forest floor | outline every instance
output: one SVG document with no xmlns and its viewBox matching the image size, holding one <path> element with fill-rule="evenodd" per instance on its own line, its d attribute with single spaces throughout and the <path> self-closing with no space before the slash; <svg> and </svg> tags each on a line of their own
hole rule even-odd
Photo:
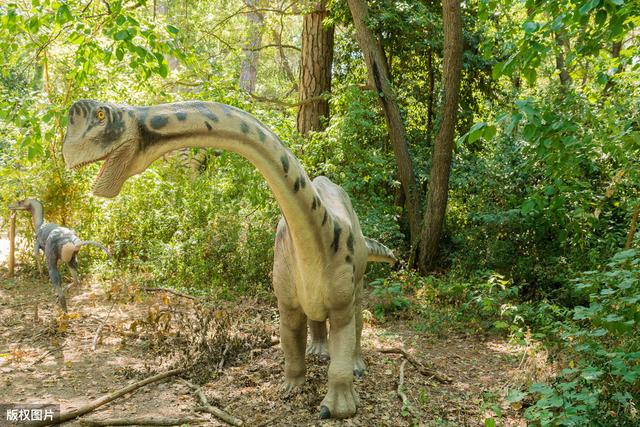
<svg viewBox="0 0 640 427">
<path fill-rule="evenodd" d="M 301 392 L 286 396 L 280 389 L 283 367 L 283 355 L 277 340 L 277 311 L 273 303 L 250 300 L 231 303 L 203 303 L 164 292 L 144 292 L 115 278 L 101 283 L 85 275 L 79 287 L 70 287 L 68 294 L 69 313 L 65 317 L 56 306 L 52 286 L 31 267 L 20 268 L 11 280 L 0 258 L 0 386 L 4 400 L 16 403 L 59 403 L 63 411 L 76 408 L 142 378 L 195 361 L 195 368 L 186 376 L 194 383 L 202 384 L 210 403 L 243 420 L 247 426 L 333 425 L 382 426 L 420 425 L 431 426 L 480 426 L 490 417 L 503 426 L 525 426 L 522 415 L 503 401 L 508 387 L 522 384 L 529 362 L 523 363 L 526 349 L 501 338 L 457 331 L 445 334 L 416 331 L 419 320 L 407 316 L 377 324 L 368 315 L 363 334 L 363 351 L 367 369 L 365 377 L 355 381 L 361 403 L 356 416 L 343 421 L 318 419 L 319 405 L 326 390 L 327 362 L 307 356 L 307 381 Z M 175 377 L 139 389 L 95 410 L 85 417 L 94 419 L 142 416 L 201 416 L 211 425 L 226 425 L 211 415 L 196 414 L 193 409 L 199 405 L 188 387 Z M 412 408 L 413 415 L 403 405 L 396 392 L 402 355 L 382 353 L 378 350 L 402 347 L 428 369 L 450 379 L 448 383 L 439 382 L 431 375 L 424 375 L 408 362 L 404 368 L 404 390 Z M 92 349 L 97 329 L 104 322 L 96 347 Z"/>
</svg>

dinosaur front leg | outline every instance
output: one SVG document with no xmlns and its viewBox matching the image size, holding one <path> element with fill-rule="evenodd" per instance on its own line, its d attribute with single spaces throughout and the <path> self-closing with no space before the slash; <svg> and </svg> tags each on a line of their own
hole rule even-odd
<svg viewBox="0 0 640 427">
<path fill-rule="evenodd" d="M 356 340 L 356 323 L 352 304 L 350 307 L 335 312 L 331 312 L 329 317 L 330 321 L 331 333 L 329 339 L 329 348 L 331 359 L 328 375 L 328 391 L 321 404 L 320 413 L 320 418 L 344 418 L 355 415 L 358 403 L 358 398 L 353 385 L 353 364 Z"/>
<path fill-rule="evenodd" d="M 310 340 L 307 346 L 306 352 L 309 354 L 314 355 L 322 359 L 327 359 L 329 355 L 327 337 L 327 330 L 326 321 L 317 321 L 309 320 L 308 325 L 310 333 Z"/>
<path fill-rule="evenodd" d="M 305 365 L 306 323 L 306 316 L 300 307 L 296 308 L 290 308 L 279 302 L 278 305 L 280 317 L 280 338 L 285 360 L 285 370 L 284 389 L 288 392 L 303 384 L 305 380 Z"/>
</svg>

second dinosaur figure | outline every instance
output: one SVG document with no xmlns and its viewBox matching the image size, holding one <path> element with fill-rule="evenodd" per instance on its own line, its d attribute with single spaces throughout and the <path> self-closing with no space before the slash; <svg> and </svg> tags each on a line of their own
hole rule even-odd
<svg viewBox="0 0 640 427">
<path fill-rule="evenodd" d="M 277 136 L 250 114 L 225 104 L 202 102 L 183 102 L 147 107 L 136 107 L 81 99 L 72 105 L 69 112 L 69 123 L 63 147 L 63 154 L 67 167 L 74 168 L 88 163 L 105 160 L 93 186 L 94 195 L 116 197 L 127 178 L 143 171 L 156 159 L 167 152 L 185 147 L 212 147 L 236 152 L 253 164 L 265 179 L 278 203 L 283 215 L 277 227 L 273 273 L 273 285 L 278 302 L 281 343 L 285 358 L 284 386 L 287 391 L 300 386 L 305 382 L 305 349 L 308 322 L 311 338 L 307 351 L 318 354 L 329 354 L 331 359 L 328 372 L 328 391 L 320 405 L 320 418 L 346 418 L 356 413 L 358 398 L 353 385 L 353 375 L 362 376 L 365 366 L 361 352 L 362 313 L 361 308 L 363 277 L 368 260 L 394 263 L 395 259 L 390 250 L 378 242 L 363 236 L 357 216 L 345 191 L 325 177 L 318 177 L 311 182 L 298 160 L 286 147 Z M 330 322 L 330 334 L 327 339 L 326 319 Z"/>
<path fill-rule="evenodd" d="M 67 263 L 76 285 L 78 284 L 77 263 L 76 255 L 84 245 L 92 245 L 102 249 L 110 258 L 111 255 L 107 248 L 97 242 L 80 240 L 73 230 L 51 223 L 44 223 L 44 211 L 42 203 L 35 199 L 24 199 L 10 206 L 10 210 L 26 210 L 30 212 L 36 233 L 34 253 L 38 269 L 41 273 L 39 258 L 40 249 L 44 252 L 50 280 L 55 289 L 59 303 L 66 313 L 67 306 L 58 265 L 61 262 Z"/>
</svg>

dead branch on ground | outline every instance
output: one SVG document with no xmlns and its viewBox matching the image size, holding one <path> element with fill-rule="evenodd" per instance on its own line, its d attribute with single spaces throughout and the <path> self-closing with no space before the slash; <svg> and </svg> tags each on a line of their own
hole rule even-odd
<svg viewBox="0 0 640 427">
<path fill-rule="evenodd" d="M 103 319 L 103 320 L 97 329 L 93 339 L 92 346 L 92 351 L 96 351 L 97 345 L 100 338 L 100 335 L 103 328 L 109 318 L 111 312 L 115 304 L 116 300 L 114 299 L 105 319 Z"/>
<path fill-rule="evenodd" d="M 423 375 L 434 379 L 441 383 L 451 383 L 452 381 L 449 377 L 438 373 L 433 370 L 426 367 L 413 356 L 404 350 L 404 349 L 397 347 L 392 348 L 380 349 L 379 352 L 387 354 L 400 354 L 408 361 Z"/>
<path fill-rule="evenodd" d="M 122 396 L 146 385 L 183 373 L 185 369 L 176 369 L 164 372 L 145 379 L 132 384 L 114 392 L 99 398 L 79 408 L 58 414 L 54 416 L 53 420 L 49 420 L 33 424 L 32 426 L 40 426 L 55 425 L 74 419 L 92 411 L 99 407 L 104 405 Z"/>
<path fill-rule="evenodd" d="M 198 300 L 198 298 L 193 296 L 182 293 L 179 292 L 168 288 L 156 288 L 146 287 L 142 287 L 139 289 L 149 292 L 159 292 L 163 291 L 169 293 L 185 298 L 193 300 Z"/>
<path fill-rule="evenodd" d="M 207 422 L 208 420 L 200 418 L 184 418 L 162 417 L 139 417 L 137 418 L 102 419 L 88 419 L 80 420 L 80 425 L 95 426 L 121 426 L 138 425 L 161 426 L 170 426 L 188 424 L 195 424 Z"/>
<path fill-rule="evenodd" d="M 207 398 L 202 390 L 202 388 L 195 385 L 188 381 L 181 379 L 181 381 L 191 389 L 192 389 L 200 401 L 202 406 L 195 409 L 197 410 L 210 413 L 231 425 L 236 426 L 242 426 L 243 422 L 242 420 L 233 416 L 214 406 L 209 403 Z"/>
<path fill-rule="evenodd" d="M 407 362 L 406 359 L 401 362 L 399 372 L 399 379 L 397 388 L 396 393 L 401 399 L 403 404 L 403 408 L 410 412 L 413 416 L 417 417 L 419 415 L 415 411 L 408 398 L 403 390 L 404 382 L 404 368 Z"/>
</svg>

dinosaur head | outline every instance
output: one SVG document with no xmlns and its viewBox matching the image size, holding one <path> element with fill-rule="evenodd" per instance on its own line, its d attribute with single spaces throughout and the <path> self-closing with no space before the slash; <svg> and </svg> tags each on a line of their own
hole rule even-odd
<svg viewBox="0 0 640 427">
<path fill-rule="evenodd" d="M 10 210 L 25 210 L 32 211 L 34 208 L 34 206 L 42 206 L 40 202 L 38 200 L 30 198 L 29 198 L 22 200 L 18 201 L 11 205 L 9 207 Z"/>
<path fill-rule="evenodd" d="M 63 157 L 68 168 L 76 168 L 94 162 L 105 160 L 94 183 L 93 192 L 96 196 L 113 197 L 118 194 L 124 181 L 129 177 L 141 171 L 135 160 L 138 152 L 138 136 L 137 115 L 133 107 L 89 100 L 79 100 L 70 107 L 68 125 L 63 147 Z"/>
</svg>

